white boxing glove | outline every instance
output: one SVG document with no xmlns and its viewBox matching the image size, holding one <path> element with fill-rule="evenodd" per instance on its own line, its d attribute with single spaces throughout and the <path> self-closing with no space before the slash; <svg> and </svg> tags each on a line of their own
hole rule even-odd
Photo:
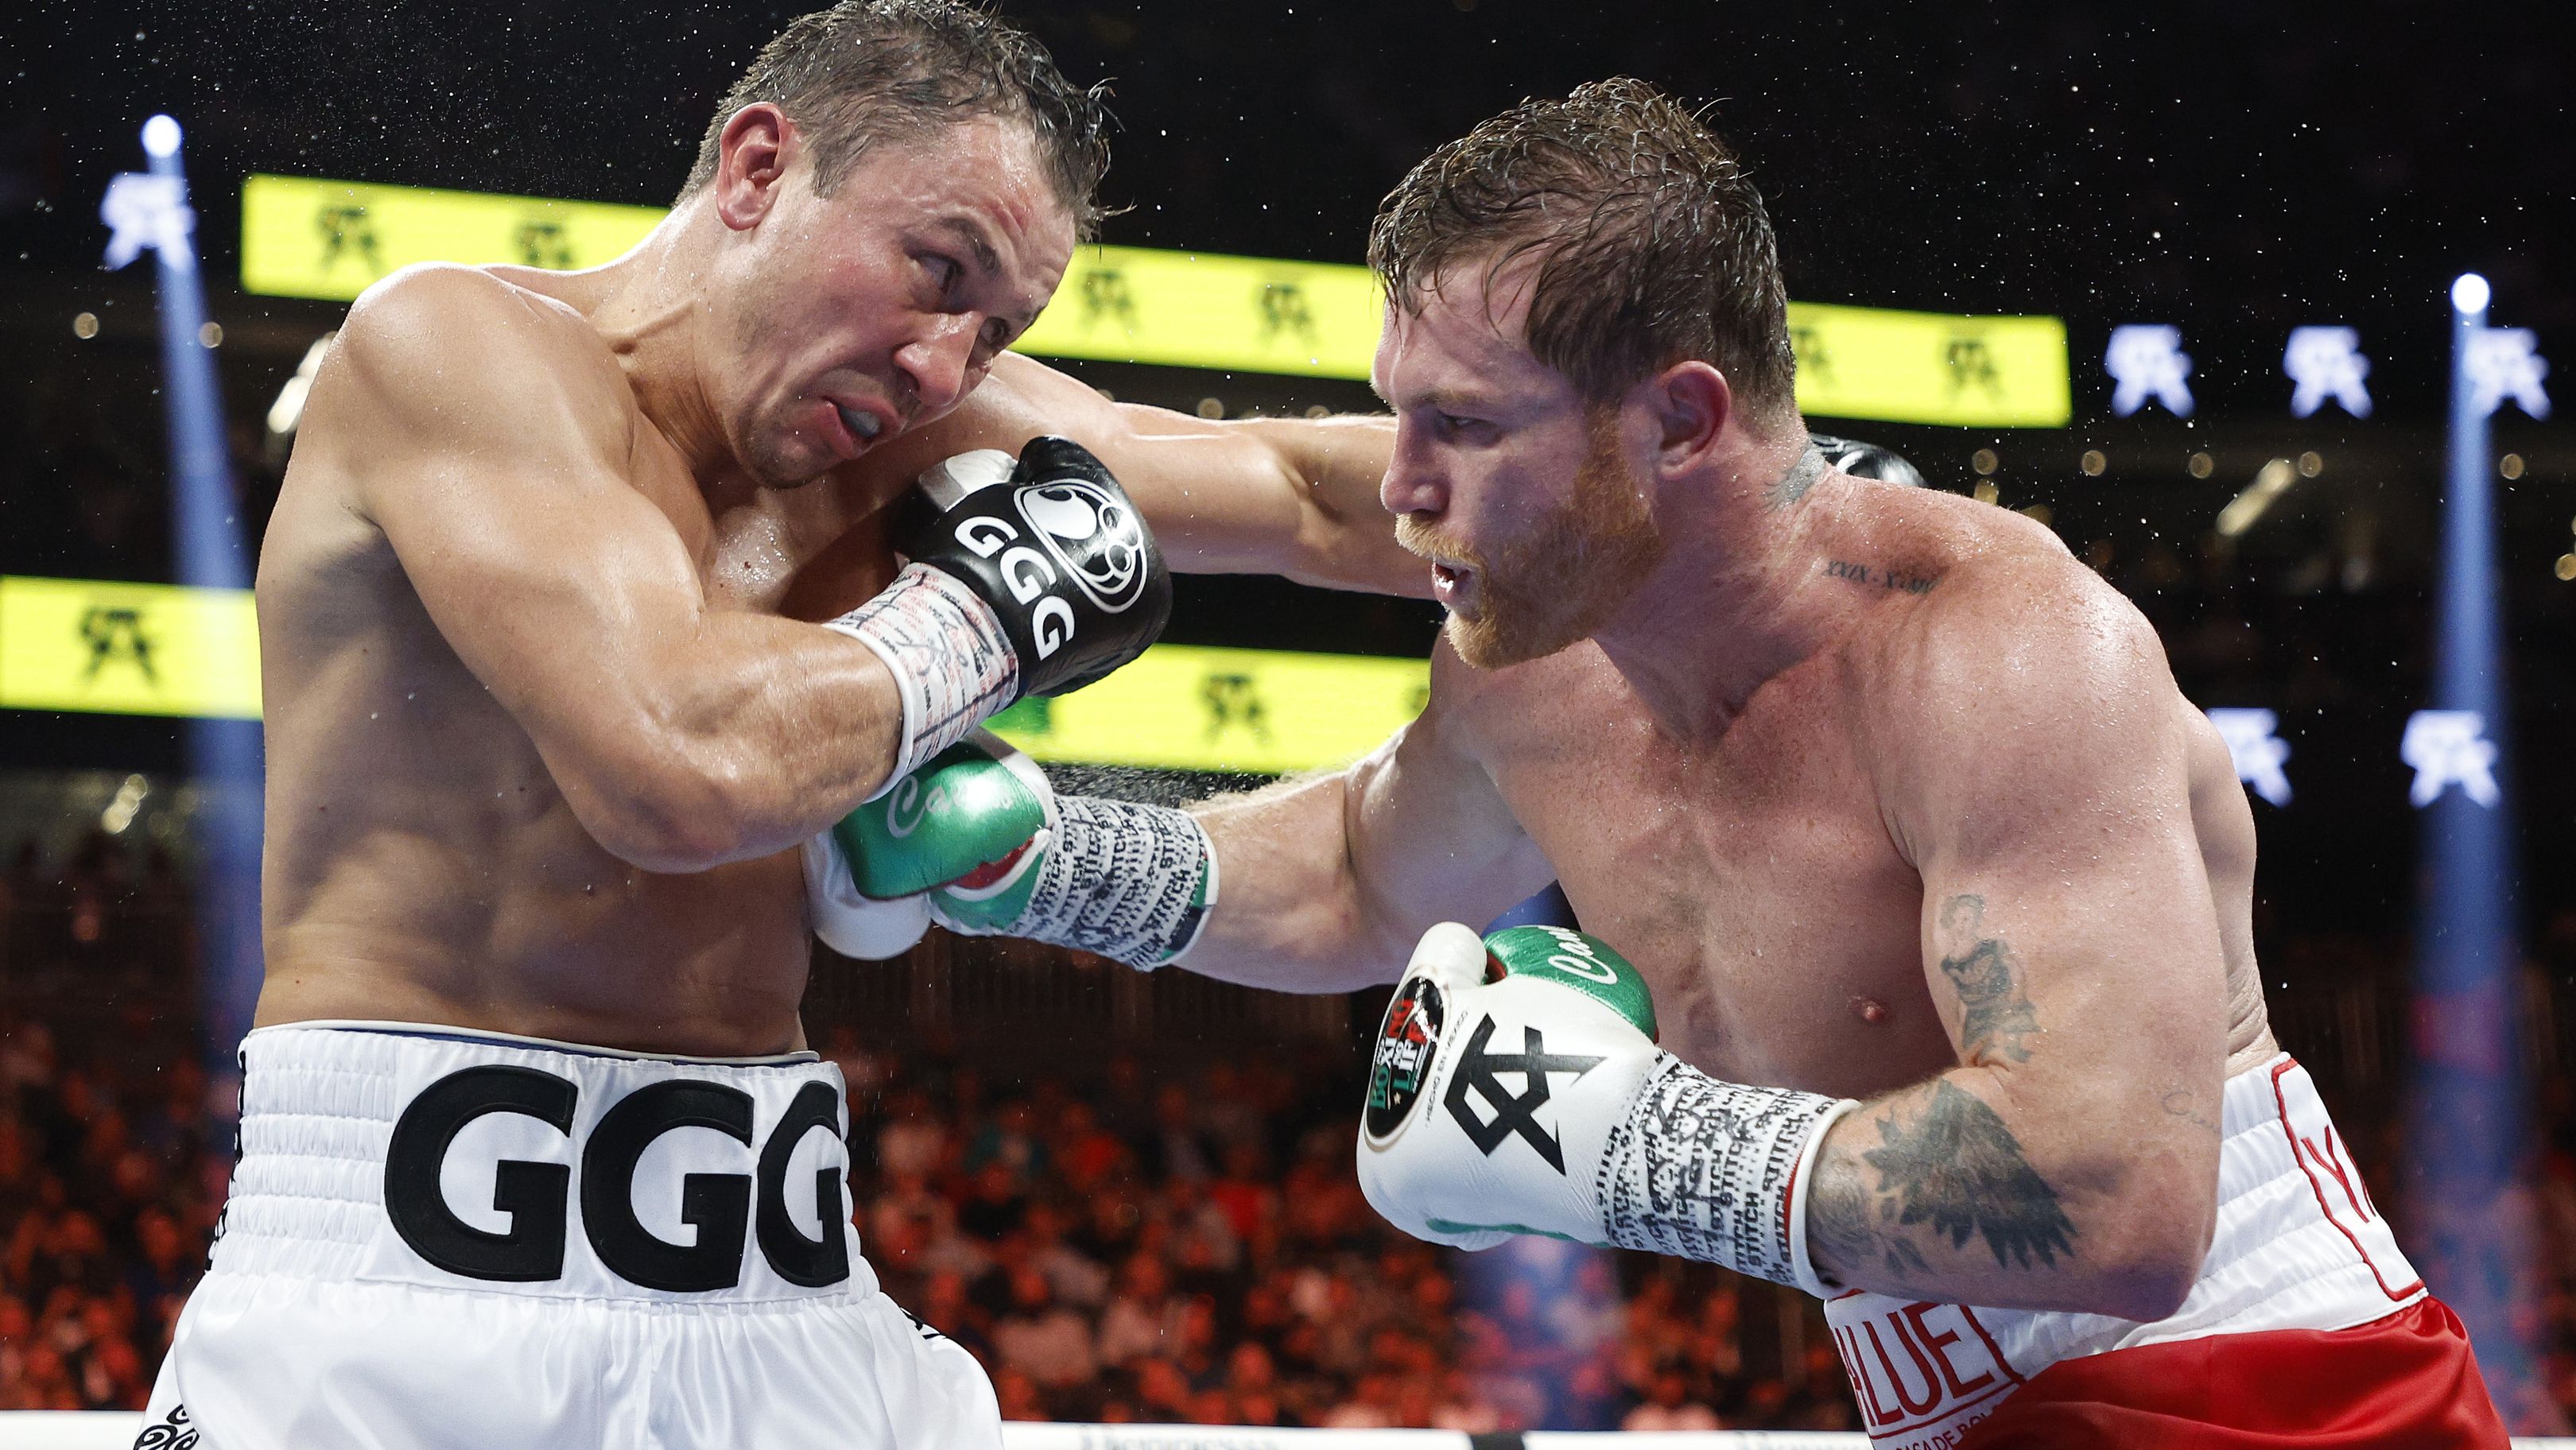
<svg viewBox="0 0 2576 1450">
<path fill-rule="evenodd" d="M 1853 1102 L 1792 1091 L 1716 1081 L 1656 1047 L 1652 998 L 1634 968 L 1600 940 L 1560 927 L 1519 927 L 1480 940 L 1468 927 L 1444 922 L 1421 938 L 1375 1043 L 1357 1152 L 1359 1182 L 1372 1205 L 1391 1222 L 1420 1238 L 1470 1249 L 1488 1248 L 1519 1232 L 1694 1258 L 1826 1294 L 1805 1251 L 1805 1191 L 1824 1132 Z"/>
<path fill-rule="evenodd" d="M 867 897 L 857 889 L 848 859 L 829 828 L 806 840 L 801 850 L 810 918 L 815 935 L 839 955 L 862 960 L 886 960 L 902 954 L 921 939 L 932 921 L 928 896 L 919 893 L 884 899 Z"/>
</svg>

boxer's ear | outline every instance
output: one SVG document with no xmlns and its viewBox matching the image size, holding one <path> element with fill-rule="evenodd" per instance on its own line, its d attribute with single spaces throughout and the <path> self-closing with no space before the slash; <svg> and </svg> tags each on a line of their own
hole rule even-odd
<svg viewBox="0 0 2576 1450">
<path fill-rule="evenodd" d="M 1676 363 L 1658 372 L 1641 386 L 1646 404 L 1658 424 L 1655 459 L 1657 471 L 1669 477 L 1696 471 L 1710 463 L 1734 411 L 1731 390 L 1724 375 L 1708 362 L 1693 359 Z"/>
<path fill-rule="evenodd" d="M 738 231 L 753 228 L 774 206 L 784 180 L 802 145 L 794 124 L 775 103 L 760 102 L 746 106 L 729 119 L 720 136 L 720 155 L 711 187 L 717 212 L 728 227 Z"/>
</svg>

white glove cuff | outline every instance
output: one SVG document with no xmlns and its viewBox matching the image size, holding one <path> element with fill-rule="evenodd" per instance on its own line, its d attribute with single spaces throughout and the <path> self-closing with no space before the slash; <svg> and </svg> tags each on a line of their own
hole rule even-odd
<svg viewBox="0 0 2576 1450">
<path fill-rule="evenodd" d="M 901 742 L 896 762 L 870 800 L 881 796 L 923 763 L 973 732 L 982 722 L 1014 701 L 1020 673 L 1013 650 L 994 611 L 963 583 L 942 571 L 914 562 L 906 565 L 889 587 L 858 608 L 822 626 L 858 639 L 876 654 L 896 681 L 903 712 Z"/>
<path fill-rule="evenodd" d="M 834 952 L 853 959 L 875 961 L 898 957 L 921 939 L 932 921 L 927 896 L 915 895 L 891 899 L 869 898 L 857 891 L 850 865 L 832 831 L 826 830 L 803 842 L 802 857 L 810 919 L 815 935 Z"/>
<path fill-rule="evenodd" d="M 1855 1104 L 1817 1094 L 1720 1082 L 1664 1053 L 1603 1147 L 1598 1192 L 1608 1237 L 1616 1245 L 1723 1265 L 1749 1275 L 1804 1288 L 1819 1282 L 1806 1254 L 1802 1188 L 1825 1127 Z"/>
</svg>

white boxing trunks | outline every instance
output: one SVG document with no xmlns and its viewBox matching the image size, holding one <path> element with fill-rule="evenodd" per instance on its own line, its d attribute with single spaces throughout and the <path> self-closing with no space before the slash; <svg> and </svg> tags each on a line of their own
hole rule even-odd
<svg viewBox="0 0 2576 1450">
<path fill-rule="evenodd" d="M 918 1324 L 880 1292 L 848 1222 L 845 1089 L 837 1069 L 806 1052 L 776 1059 L 710 1061 L 647 1056 L 404 1024 L 332 1023 L 257 1029 L 245 1041 L 241 1154 L 206 1276 L 185 1307 L 137 1444 L 214 1450 L 649 1447 L 857 1446 L 877 1450 L 997 1450 L 1001 1427 L 991 1384 L 966 1350 Z"/>
<path fill-rule="evenodd" d="M 2284 1053 L 2229 1080 L 2224 1086 L 2217 1223 L 2197 1281 L 2179 1310 L 2159 1322 L 2143 1323 L 2099 1315 L 1980 1308 L 1915 1302 L 1855 1290 L 1827 1301 L 1826 1312 L 1874 1445 L 1885 1450 L 1946 1450 L 2050 1364 L 2147 1345 L 2284 1330 L 2340 1330 L 2381 1320 L 2424 1299 L 2426 1290 L 2375 1209 L 2306 1072 Z"/>
</svg>

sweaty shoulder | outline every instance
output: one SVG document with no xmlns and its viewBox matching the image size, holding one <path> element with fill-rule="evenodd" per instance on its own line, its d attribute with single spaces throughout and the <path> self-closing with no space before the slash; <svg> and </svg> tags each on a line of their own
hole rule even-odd
<svg viewBox="0 0 2576 1450">
<path fill-rule="evenodd" d="M 562 303 L 478 268 L 432 263 L 403 269 L 373 286 L 353 304 L 313 391 L 298 446 L 351 447 L 377 463 L 507 448 L 540 466 L 549 454 L 621 458 L 631 445 L 636 412 L 631 390 L 604 342 L 581 315 Z M 398 469 L 358 469 L 361 479 L 399 476 Z"/>
<path fill-rule="evenodd" d="M 1886 561 L 1886 567 L 1858 566 L 1869 584 L 1882 584 L 1905 608 L 1875 611 L 1854 652 L 1856 666 L 1871 680 L 1874 694 L 1914 671 L 1984 656 L 2002 642 L 2088 622 L 2105 628 L 2121 617 L 2146 627 L 2126 601 L 2069 552 L 2053 532 L 2023 515 L 1947 493 L 1872 485 L 1871 507 L 1852 553 Z"/>
<path fill-rule="evenodd" d="M 1941 571 L 1933 586 L 1852 657 L 1849 684 L 1854 723 L 1887 785 L 1902 786 L 1901 794 L 1940 793 L 1944 782 L 1983 777 L 1993 770 L 2044 770 L 2051 760 L 2143 746 L 2167 725 L 2179 698 L 2157 635 L 2136 608 L 2034 522 L 1961 501 L 1996 518 Z"/>
</svg>

